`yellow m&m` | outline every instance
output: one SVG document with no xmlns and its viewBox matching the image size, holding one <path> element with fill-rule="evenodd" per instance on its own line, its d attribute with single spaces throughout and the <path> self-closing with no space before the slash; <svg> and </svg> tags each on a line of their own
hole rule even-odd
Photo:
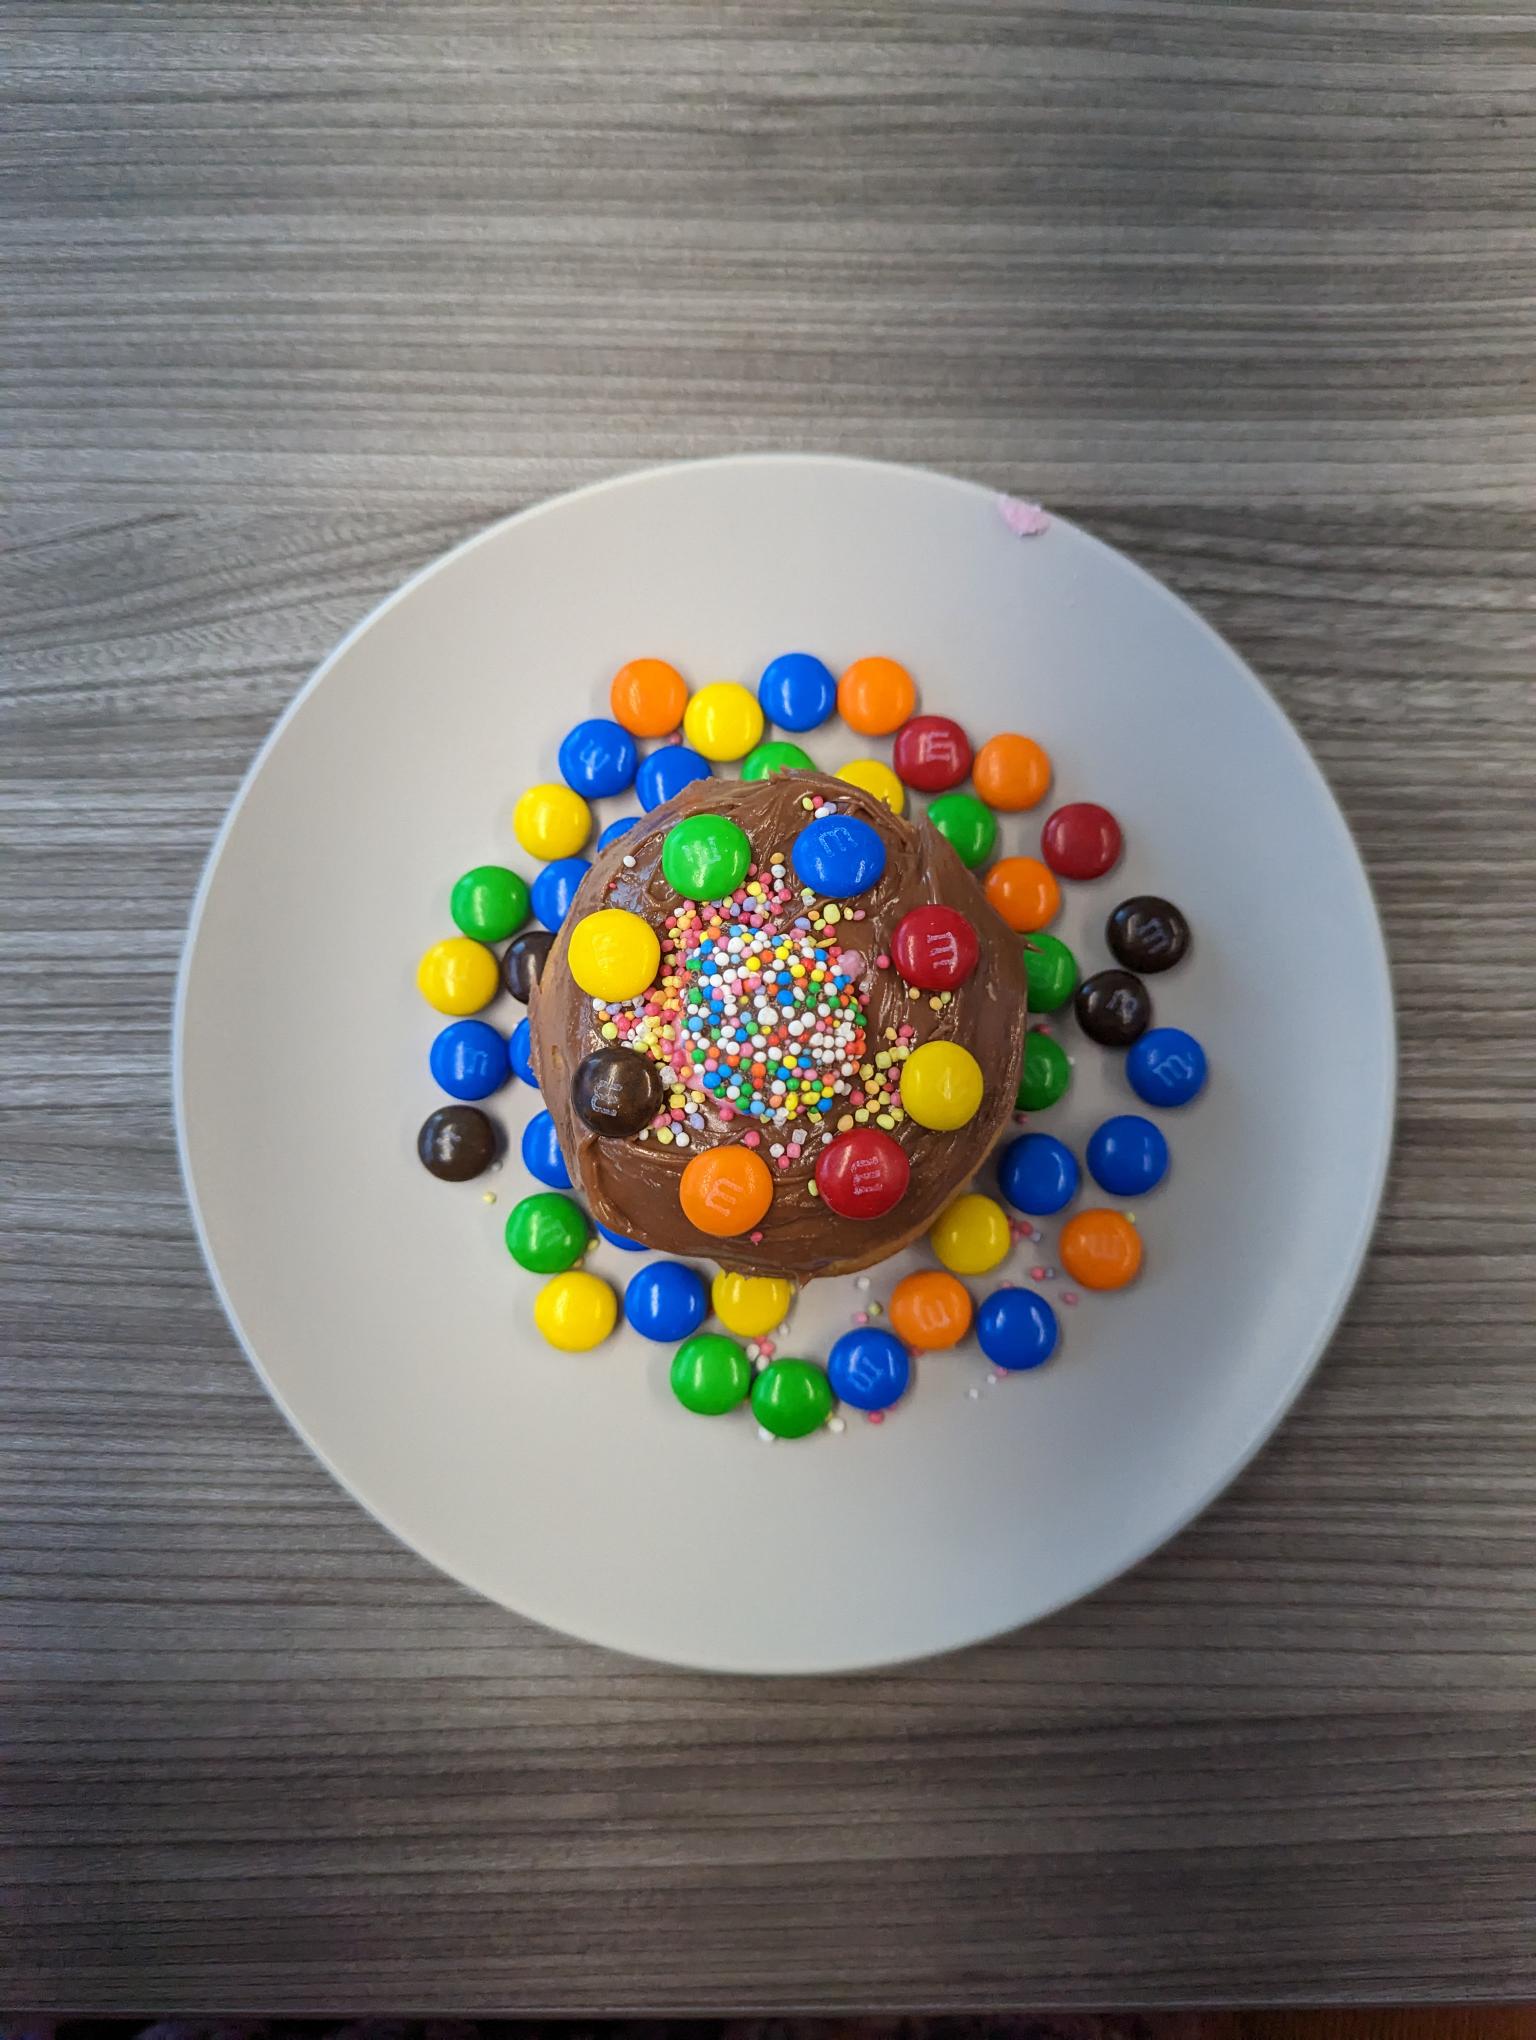
<svg viewBox="0 0 1536 2040">
<path fill-rule="evenodd" d="M 492 1002 L 499 988 L 499 971 L 495 954 L 479 941 L 461 936 L 440 941 L 425 952 L 418 967 L 417 982 L 422 995 L 436 1011 L 457 1017 L 474 1014 Z"/>
<path fill-rule="evenodd" d="M 1011 1243 L 1010 1223 L 1000 1203 L 984 1195 L 973 1193 L 956 1198 L 941 1214 L 928 1235 L 935 1254 L 944 1266 L 957 1275 L 981 1275 L 993 1269 L 1007 1256 Z"/>
<path fill-rule="evenodd" d="M 716 682 L 699 689 L 689 700 L 682 720 L 686 742 L 705 758 L 717 762 L 741 759 L 760 741 L 764 728 L 764 713 L 757 699 L 748 689 L 736 682 Z"/>
<path fill-rule="evenodd" d="M 618 1003 L 636 997 L 652 983 L 660 963 L 660 942 L 655 930 L 641 917 L 624 909 L 606 908 L 585 916 L 571 932 L 568 955 L 569 967 L 578 986 L 591 997 Z"/>
<path fill-rule="evenodd" d="M 711 1299 L 714 1312 L 728 1329 L 740 1337 L 753 1338 L 766 1334 L 783 1322 L 793 1300 L 793 1287 L 787 1280 L 774 1277 L 760 1277 L 722 1270 L 712 1280 Z"/>
<path fill-rule="evenodd" d="M 979 1064 L 969 1051 L 952 1042 L 936 1041 L 917 1047 L 902 1066 L 900 1089 L 901 1104 L 913 1121 L 931 1130 L 952 1131 L 970 1122 L 981 1105 L 985 1084 Z"/>
<path fill-rule="evenodd" d="M 904 814 L 905 790 L 901 781 L 890 767 L 878 759 L 866 758 L 851 761 L 837 770 L 837 778 L 860 788 L 881 801 L 896 815 Z"/>
<path fill-rule="evenodd" d="M 527 788 L 516 804 L 513 815 L 513 830 L 519 843 L 529 855 L 548 862 L 576 855 L 585 847 L 591 833 L 592 819 L 588 803 L 572 789 L 559 783 L 546 783 Z"/>
<path fill-rule="evenodd" d="M 617 1316 L 617 1298 L 613 1289 L 600 1278 L 584 1271 L 570 1271 L 556 1276 L 542 1287 L 535 1300 L 534 1311 L 536 1326 L 550 1344 L 563 1351 L 584 1351 L 595 1347 L 613 1331 Z"/>
</svg>

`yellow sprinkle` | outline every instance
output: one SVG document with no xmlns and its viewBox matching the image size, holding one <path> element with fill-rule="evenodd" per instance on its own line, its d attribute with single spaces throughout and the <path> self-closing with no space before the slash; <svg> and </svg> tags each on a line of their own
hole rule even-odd
<svg viewBox="0 0 1536 2040">
<path fill-rule="evenodd" d="M 885 1030 L 885 1039 L 895 1042 L 898 1038 L 897 1029 L 893 1026 L 888 1026 Z"/>
<path fill-rule="evenodd" d="M 671 1144 L 673 1137 L 672 1130 L 666 1126 L 656 1130 L 656 1139 L 663 1144 Z"/>
<path fill-rule="evenodd" d="M 893 1106 L 891 1112 L 891 1116 L 894 1121 L 899 1123 L 905 1119 L 905 1113 L 903 1109 Z"/>
<path fill-rule="evenodd" d="M 940 1012 L 942 1005 L 941 999 L 936 996 L 931 996 L 928 1002 L 932 1010 Z"/>
<path fill-rule="evenodd" d="M 482 1192 L 482 1201 L 488 1205 L 494 1205 L 497 1201 L 496 1193 L 490 1191 Z"/>
<path fill-rule="evenodd" d="M 907 996 L 909 1000 L 915 1000 L 920 996 L 919 989 L 915 986 L 909 986 L 907 990 Z"/>
<path fill-rule="evenodd" d="M 802 798 L 801 803 L 802 808 L 806 810 L 813 810 L 816 804 L 813 797 L 807 796 Z"/>
<path fill-rule="evenodd" d="M 883 1316 L 883 1306 L 877 1302 L 872 1302 L 866 1306 L 866 1315 L 871 1319 Z"/>
<path fill-rule="evenodd" d="M 616 1023 L 610 1021 L 604 1024 L 600 1031 L 603 1039 L 612 1041 L 617 1038 L 618 1030 Z"/>
<path fill-rule="evenodd" d="M 841 909 L 835 904 L 829 904 L 825 907 L 823 918 L 827 924 L 837 924 L 841 918 Z"/>
<path fill-rule="evenodd" d="M 885 1070 L 890 1067 L 892 1059 L 888 1051 L 880 1051 L 875 1057 L 875 1067 L 880 1070 Z"/>
<path fill-rule="evenodd" d="M 843 1114 L 837 1122 L 837 1131 L 842 1132 L 850 1131 L 853 1126 L 854 1122 L 851 1114 Z"/>
<path fill-rule="evenodd" d="M 862 1124 L 867 1123 L 870 1117 L 869 1111 L 865 1108 L 858 1108 L 854 1115 L 855 1121 Z"/>
<path fill-rule="evenodd" d="M 813 1198 L 819 1197 L 819 1191 L 814 1179 L 807 1183 L 808 1194 Z"/>
<path fill-rule="evenodd" d="M 896 1121 L 889 1111 L 883 1111 L 877 1114 L 875 1122 L 878 1127 L 887 1130 L 893 1129 Z"/>
</svg>

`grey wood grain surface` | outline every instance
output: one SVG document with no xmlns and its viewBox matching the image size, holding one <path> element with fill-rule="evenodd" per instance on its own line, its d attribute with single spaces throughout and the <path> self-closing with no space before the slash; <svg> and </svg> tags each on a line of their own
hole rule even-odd
<svg viewBox="0 0 1536 2040">
<path fill-rule="evenodd" d="M 1536 1162 L 1536 721 L 1532 707 L 1534 24 L 1480 4 L 788 4 L 10 4 L 4 7 L 3 878 L 4 1264 L 0 1295 L 0 2003 L 107 2008 L 848 2008 L 1536 1994 Z M 236 1353 L 185 1218 L 168 1109 L 167 1024 L 179 939 L 202 856 L 253 749 L 315 659 L 399 578 L 484 521 L 555 488 L 656 458 L 762 447 L 837 449 L 922 461 L 1043 496 L 1124 546 L 1207 612 L 1263 670 L 1332 776 L 1377 884 L 1397 967 L 1404 1056 L 1401 1137 L 1379 1239 L 1345 1327 L 1301 1408 L 1234 1492 L 1136 1575 L 1028 1634 L 888 1677 L 768 1686 L 658 1671 L 559 1640 L 475 1600 L 396 1546 L 307 1459 Z M 1327 985 L 1299 1007 L 1326 1054 Z"/>
</svg>

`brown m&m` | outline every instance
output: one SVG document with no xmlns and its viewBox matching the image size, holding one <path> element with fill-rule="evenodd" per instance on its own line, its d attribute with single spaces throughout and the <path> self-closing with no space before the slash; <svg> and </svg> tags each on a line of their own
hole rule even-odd
<svg viewBox="0 0 1536 2040">
<path fill-rule="evenodd" d="M 622 1046 L 608 1046 L 592 1052 L 578 1065 L 572 1080 L 572 1105 L 585 1124 L 600 1136 L 630 1138 L 650 1122 L 661 1108 L 663 1092 L 658 1066 L 652 1058 Z"/>
<path fill-rule="evenodd" d="M 1092 975 L 1079 986 L 1074 1001 L 1074 1012 L 1081 1030 L 1091 1039 L 1105 1047 L 1124 1048 L 1131 1046 L 1146 1030 L 1152 1017 L 1152 1002 L 1146 987 L 1139 978 L 1125 970 L 1108 969 Z"/>
<path fill-rule="evenodd" d="M 527 1004 L 533 983 L 538 979 L 556 938 L 552 932 L 538 930 L 528 932 L 514 939 L 502 957 L 502 975 L 507 991 L 520 1003 Z"/>
<path fill-rule="evenodd" d="M 419 1158 L 428 1171 L 444 1181 L 467 1181 L 481 1174 L 496 1156 L 496 1134 L 492 1123 L 485 1113 L 470 1105 L 456 1104 L 432 1112 L 420 1128 L 417 1145 Z"/>
<path fill-rule="evenodd" d="M 979 955 L 978 935 L 972 922 L 956 909 L 940 905 L 928 905 L 912 909 L 899 922 L 892 937 L 891 954 L 900 975 L 910 985 L 933 991 L 953 990 L 975 971 Z"/>
<path fill-rule="evenodd" d="M 1147 895 L 1126 899 L 1113 910 L 1106 925 L 1107 944 L 1118 961 L 1130 970 L 1152 975 L 1172 968 L 1186 956 L 1191 941 L 1188 920 L 1177 906 L 1162 897 Z"/>
</svg>

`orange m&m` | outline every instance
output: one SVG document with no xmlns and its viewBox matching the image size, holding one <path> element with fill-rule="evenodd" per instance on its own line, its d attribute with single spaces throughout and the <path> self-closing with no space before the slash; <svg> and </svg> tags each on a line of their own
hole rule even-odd
<svg viewBox="0 0 1536 2040">
<path fill-rule="evenodd" d="M 989 869 L 984 880 L 984 892 L 988 901 L 1012 930 L 1023 933 L 1044 929 L 1060 910 L 1061 896 L 1059 882 L 1048 866 L 1040 860 L 1025 855 L 1000 860 Z"/>
<path fill-rule="evenodd" d="M 668 735 L 680 726 L 689 696 L 684 677 L 667 662 L 650 657 L 631 660 L 617 672 L 611 685 L 610 700 L 613 716 L 629 733 L 652 738 Z"/>
<path fill-rule="evenodd" d="M 890 1328 L 910 1347 L 929 1350 L 941 1350 L 955 1346 L 969 1330 L 973 1312 L 972 1300 L 964 1285 L 951 1274 L 924 1270 L 904 1277 L 892 1293 L 889 1308 Z"/>
<path fill-rule="evenodd" d="M 990 806 L 1000 811 L 1013 812 L 1036 806 L 1050 786 L 1052 768 L 1049 757 L 1036 741 L 1016 733 L 1002 733 L 990 739 L 978 750 L 972 764 L 972 780 L 978 794 Z"/>
<path fill-rule="evenodd" d="M 751 1231 L 766 1216 L 773 1198 L 773 1178 L 765 1159 L 745 1145 L 731 1144 L 700 1152 L 690 1159 L 680 1179 L 679 1196 L 684 1215 L 699 1231 L 725 1239 Z"/>
<path fill-rule="evenodd" d="M 1136 1227 L 1124 1214 L 1097 1206 L 1076 1213 L 1062 1228 L 1058 1242 L 1058 1252 L 1063 1268 L 1082 1288 L 1105 1291 L 1123 1288 L 1135 1278 L 1142 1263 L 1142 1240 Z"/>
<path fill-rule="evenodd" d="M 838 713 L 851 728 L 865 735 L 887 735 L 909 719 L 916 705 L 916 688 L 909 671 L 895 660 L 882 656 L 866 656 L 851 664 L 838 681 L 837 698 Z"/>
</svg>

